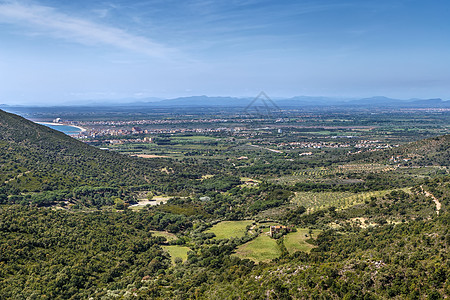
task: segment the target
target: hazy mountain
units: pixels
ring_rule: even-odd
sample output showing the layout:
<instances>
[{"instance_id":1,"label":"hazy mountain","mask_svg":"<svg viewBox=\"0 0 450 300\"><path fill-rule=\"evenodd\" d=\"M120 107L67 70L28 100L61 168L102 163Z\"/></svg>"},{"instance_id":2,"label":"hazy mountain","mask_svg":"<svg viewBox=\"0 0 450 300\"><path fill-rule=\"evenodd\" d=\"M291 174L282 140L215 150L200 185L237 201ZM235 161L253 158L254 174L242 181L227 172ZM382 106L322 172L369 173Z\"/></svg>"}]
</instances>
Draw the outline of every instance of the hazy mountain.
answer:
<instances>
[{"instance_id":1,"label":"hazy mountain","mask_svg":"<svg viewBox=\"0 0 450 300\"><path fill-rule=\"evenodd\" d=\"M450 101L444 101L440 98L436 99L414 99L402 100L390 98L382 96L375 96L377 97L364 98L362 99L352 100L346 103L347 105L360 106L388 107L414 107L418 108L427 107L433 108L434 107L450 107Z\"/></svg>"},{"instance_id":2,"label":"hazy mountain","mask_svg":"<svg viewBox=\"0 0 450 300\"><path fill-rule=\"evenodd\" d=\"M269 99L261 98L253 102L254 98L218 97L196 96L184 97L152 102L140 102L135 105L155 107L171 107L173 106L184 107L246 107L249 105L261 106L266 105L276 105L280 107L314 107L337 106L348 106L355 107L359 106L370 107L450 107L450 101L444 101L441 99L418 99L402 100L379 96L367 98L355 99L351 99L328 97L317 97L301 96L284 99L284 98Z\"/></svg>"},{"instance_id":3,"label":"hazy mountain","mask_svg":"<svg viewBox=\"0 0 450 300\"><path fill-rule=\"evenodd\" d=\"M132 109L138 107L153 107L157 108L172 107L188 108L193 107L197 108L200 107L246 107L250 105L256 106L273 105L280 107L289 107L293 108L300 107L325 107L329 106L352 107L379 107L393 108L397 107L412 108L450 108L450 100L445 101L441 99L413 99L403 100L379 96L358 99L352 98L319 97L307 96L299 96L288 98L277 98L267 99L263 97L256 100L256 102L254 97L214 97L202 95L200 96L182 97L162 100L158 98L130 99L125 99L110 101L105 100L80 102L76 105L70 105L60 106L60 108L66 107L77 107L77 110L85 108L87 111L92 107L100 107L106 111L119 108L126 110ZM33 107L34 110L41 108L49 109L49 107L59 109L59 107L52 106L13 106L0 104L0 106L13 112L21 112L28 108Z\"/></svg>"},{"instance_id":4,"label":"hazy mountain","mask_svg":"<svg viewBox=\"0 0 450 300\"><path fill-rule=\"evenodd\" d=\"M284 99L279 99L275 100L278 106L283 107L288 107L309 106L318 106L341 105L345 103L349 100L348 99L329 97L324 97L302 96L297 96L292 98Z\"/></svg>"},{"instance_id":5,"label":"hazy mountain","mask_svg":"<svg viewBox=\"0 0 450 300\"><path fill-rule=\"evenodd\" d=\"M347 102L347 104L352 105L394 105L403 104L407 102L407 100L402 100L390 98L382 96L375 96L373 97L365 98L352 100Z\"/></svg>"},{"instance_id":6,"label":"hazy mountain","mask_svg":"<svg viewBox=\"0 0 450 300\"><path fill-rule=\"evenodd\" d=\"M252 99L248 98L223 97L211 97L203 95L201 96L183 97L171 99L164 100L157 102L151 103L147 103L148 105L153 106L205 106L205 107L210 106L230 106L234 107L247 106Z\"/></svg>"}]
</instances>

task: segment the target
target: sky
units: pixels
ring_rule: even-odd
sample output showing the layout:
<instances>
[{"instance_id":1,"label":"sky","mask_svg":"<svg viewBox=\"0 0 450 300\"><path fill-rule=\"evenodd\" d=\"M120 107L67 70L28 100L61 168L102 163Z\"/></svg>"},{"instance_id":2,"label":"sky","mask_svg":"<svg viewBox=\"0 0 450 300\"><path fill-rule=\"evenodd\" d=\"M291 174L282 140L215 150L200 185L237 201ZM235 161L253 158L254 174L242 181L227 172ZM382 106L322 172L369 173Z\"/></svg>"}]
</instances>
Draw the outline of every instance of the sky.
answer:
<instances>
[{"instance_id":1,"label":"sky","mask_svg":"<svg viewBox=\"0 0 450 300\"><path fill-rule=\"evenodd\" d=\"M0 103L12 105L19 104L45 105L82 103L99 100L124 101L151 98L171 98L196 95L250 97L264 91L273 98L300 96L362 97L383 96L403 99L416 98L435 98L450 99L450 0L419 1L409 0L313 0L272 0L184 0L107 0L103 1L83 0L71 1L49 0L0 0Z\"/></svg>"}]
</instances>

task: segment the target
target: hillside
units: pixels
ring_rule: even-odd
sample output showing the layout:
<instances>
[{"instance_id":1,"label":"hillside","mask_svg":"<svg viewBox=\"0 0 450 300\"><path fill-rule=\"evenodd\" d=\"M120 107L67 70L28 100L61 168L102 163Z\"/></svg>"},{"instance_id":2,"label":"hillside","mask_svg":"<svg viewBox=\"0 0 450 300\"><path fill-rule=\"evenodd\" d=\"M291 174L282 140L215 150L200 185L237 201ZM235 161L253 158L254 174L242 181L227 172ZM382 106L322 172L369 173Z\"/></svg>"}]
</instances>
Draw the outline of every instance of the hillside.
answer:
<instances>
[{"instance_id":1,"label":"hillside","mask_svg":"<svg viewBox=\"0 0 450 300\"><path fill-rule=\"evenodd\" d=\"M315 167L311 172L291 160L262 152L263 161L259 163L255 154L256 167L248 163L247 168L268 167L245 178L240 177L242 169L232 165L239 160L206 157L202 155L173 158L143 159L94 148L61 133L0 110L0 298L71 298L202 299L397 299L438 299L449 296L449 237L450 178L447 174L449 143L449 135L410 143L393 149L349 155L340 151L310 162ZM295 184L271 183L258 174L282 175L286 170L301 171ZM127 208L135 199L155 197L166 198L166 203ZM336 157L349 164L334 173L325 173ZM404 167L385 166L393 155L400 164ZM271 224L287 226L269 236ZM339 178L348 180L337 184ZM416 167L422 164L434 167ZM297 162L305 162L302 156ZM366 164L371 160L378 164Z\"/></svg>"},{"instance_id":2,"label":"hillside","mask_svg":"<svg viewBox=\"0 0 450 300\"><path fill-rule=\"evenodd\" d=\"M101 150L85 144L50 128L34 123L16 115L0 111L0 194L15 195L19 196L10 198L14 202L20 202L23 198L21 194L31 192L46 192L48 197L65 198L49 191L61 191L68 192L84 186L88 189L95 187L111 187L107 192L112 195L120 196L118 190L129 186L152 185L168 182L169 174L159 171L170 163L173 169L177 169L177 164L164 159L147 160L135 157L131 157L108 151ZM105 190L100 195L104 196Z\"/></svg>"},{"instance_id":3,"label":"hillside","mask_svg":"<svg viewBox=\"0 0 450 300\"><path fill-rule=\"evenodd\" d=\"M404 145L400 147L394 151L393 155L398 155L407 158L411 159L415 164L420 165L433 165L450 166L450 135L438 136L440 137L431 138Z\"/></svg>"},{"instance_id":4,"label":"hillside","mask_svg":"<svg viewBox=\"0 0 450 300\"><path fill-rule=\"evenodd\" d=\"M224 169L221 164L211 160L178 160L166 158L156 158L148 159L119 154L113 151L105 151L91 146L45 126L37 124L18 116L0 110L0 202L28 204L43 206L66 202L73 202L90 207L99 207L114 204L114 199L119 198L130 204L135 201L139 192L151 191L155 193L175 196L180 195L188 195L196 191L215 190L217 184L221 184L220 180L207 187L198 179L207 174L220 174Z\"/></svg>"},{"instance_id":5,"label":"hillside","mask_svg":"<svg viewBox=\"0 0 450 300\"><path fill-rule=\"evenodd\" d=\"M443 166L450 167L450 134L441 136L430 138L402 145L397 148L382 151L361 153L360 155L355 155L352 159L356 160L360 159L366 162L395 163L399 163L404 165L427 166L435 165L436 166Z\"/></svg>"},{"instance_id":6,"label":"hillside","mask_svg":"<svg viewBox=\"0 0 450 300\"><path fill-rule=\"evenodd\" d=\"M207 225L197 220L194 228L187 220L158 212L156 207L136 212L107 212L91 213L5 205L0 206L0 292L4 298L30 298L36 296L52 298L95 299L125 298L148 299L391 299L441 299L449 296L450 291L449 272L450 216L447 209L450 200L449 177L429 181L423 188L438 196L444 205L440 215L432 211L426 212L426 206L433 207L432 201L421 194L395 192L386 197L379 197L357 207L340 211L324 210L311 215L304 214L301 221L308 228L313 228L316 218L325 224L331 221L350 224L338 230L324 230L315 236L311 252L282 252L281 256L271 261L257 264L250 260L237 257L234 253L237 246L249 242L254 236L246 233L244 237L216 239L207 229ZM184 222L186 234L180 233L173 246L183 243L191 249L185 262L171 264L167 252L160 251L165 240L151 233L156 229L164 230L165 223ZM374 220L388 217L403 218L403 222L394 222L371 226L359 226L351 221L361 215ZM429 215L424 218L409 218L420 210ZM281 237L275 243L283 245L286 237ZM267 241L275 241L266 236Z\"/></svg>"},{"instance_id":7,"label":"hillside","mask_svg":"<svg viewBox=\"0 0 450 300\"><path fill-rule=\"evenodd\" d=\"M9 185L23 188L24 184L16 184L22 181L34 182L32 190L51 189L63 187L73 187L85 183L100 185L113 182L118 185L135 180L139 183L146 183L143 179L144 175L152 176L154 172L148 162L144 163L136 159L105 151L89 146L66 135L42 125L37 124L18 116L0 111L0 147L2 162L2 182L7 181ZM49 180L45 177L50 177L54 180ZM48 187L44 188L46 181Z\"/></svg>"}]
</instances>

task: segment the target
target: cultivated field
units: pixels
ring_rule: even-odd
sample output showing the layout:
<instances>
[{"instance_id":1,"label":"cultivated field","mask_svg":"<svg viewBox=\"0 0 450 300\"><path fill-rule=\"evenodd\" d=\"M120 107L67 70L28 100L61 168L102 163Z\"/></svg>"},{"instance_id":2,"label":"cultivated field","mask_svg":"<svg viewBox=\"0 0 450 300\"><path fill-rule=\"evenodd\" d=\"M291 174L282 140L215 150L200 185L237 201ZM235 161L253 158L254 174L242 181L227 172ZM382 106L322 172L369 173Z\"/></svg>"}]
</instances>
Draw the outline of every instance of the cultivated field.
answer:
<instances>
[{"instance_id":1,"label":"cultivated field","mask_svg":"<svg viewBox=\"0 0 450 300\"><path fill-rule=\"evenodd\" d=\"M309 211L313 211L333 206L339 209L350 207L359 204L364 203L364 201L368 200L372 197L381 197L391 192L393 190L383 190L381 191L374 191L361 193L341 192L296 192L292 202L300 206L304 206Z\"/></svg>"},{"instance_id":2,"label":"cultivated field","mask_svg":"<svg viewBox=\"0 0 450 300\"><path fill-rule=\"evenodd\" d=\"M340 165L329 167L321 167L306 169L299 171L295 172L291 175L282 176L272 179L272 181L281 184L286 184L290 185L299 182L309 181L314 180L327 179L334 178L334 180L339 179L340 175L351 173L374 173L387 172L397 169L393 166L388 166L381 164L347 164L345 165Z\"/></svg>"}]
</instances>

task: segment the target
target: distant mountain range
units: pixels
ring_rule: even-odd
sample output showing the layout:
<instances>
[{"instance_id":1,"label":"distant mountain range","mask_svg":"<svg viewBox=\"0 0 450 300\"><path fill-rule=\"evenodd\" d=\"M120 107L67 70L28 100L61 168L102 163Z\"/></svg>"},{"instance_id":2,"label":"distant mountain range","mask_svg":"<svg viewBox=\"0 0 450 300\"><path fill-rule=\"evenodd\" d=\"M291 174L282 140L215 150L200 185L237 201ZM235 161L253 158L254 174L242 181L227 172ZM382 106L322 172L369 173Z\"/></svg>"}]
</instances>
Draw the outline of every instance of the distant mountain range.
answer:
<instances>
[{"instance_id":1,"label":"distant mountain range","mask_svg":"<svg viewBox=\"0 0 450 300\"><path fill-rule=\"evenodd\" d=\"M434 99L414 99L402 100L379 96L374 97L357 99L325 97L299 96L288 98L279 98L269 99L262 97L258 99L247 97L237 98L239 97L214 97L201 95L203 96L182 97L170 99L149 98L136 100L128 99L110 101L106 100L84 101L74 106L91 107L120 106L135 107L234 107L261 106L274 106L290 108L303 107L324 107L329 106L352 107L364 107L393 108L397 107L402 108L450 108L450 100ZM0 107L12 107L0 103ZM36 107L41 107L44 105L32 105Z\"/></svg>"}]
</instances>

